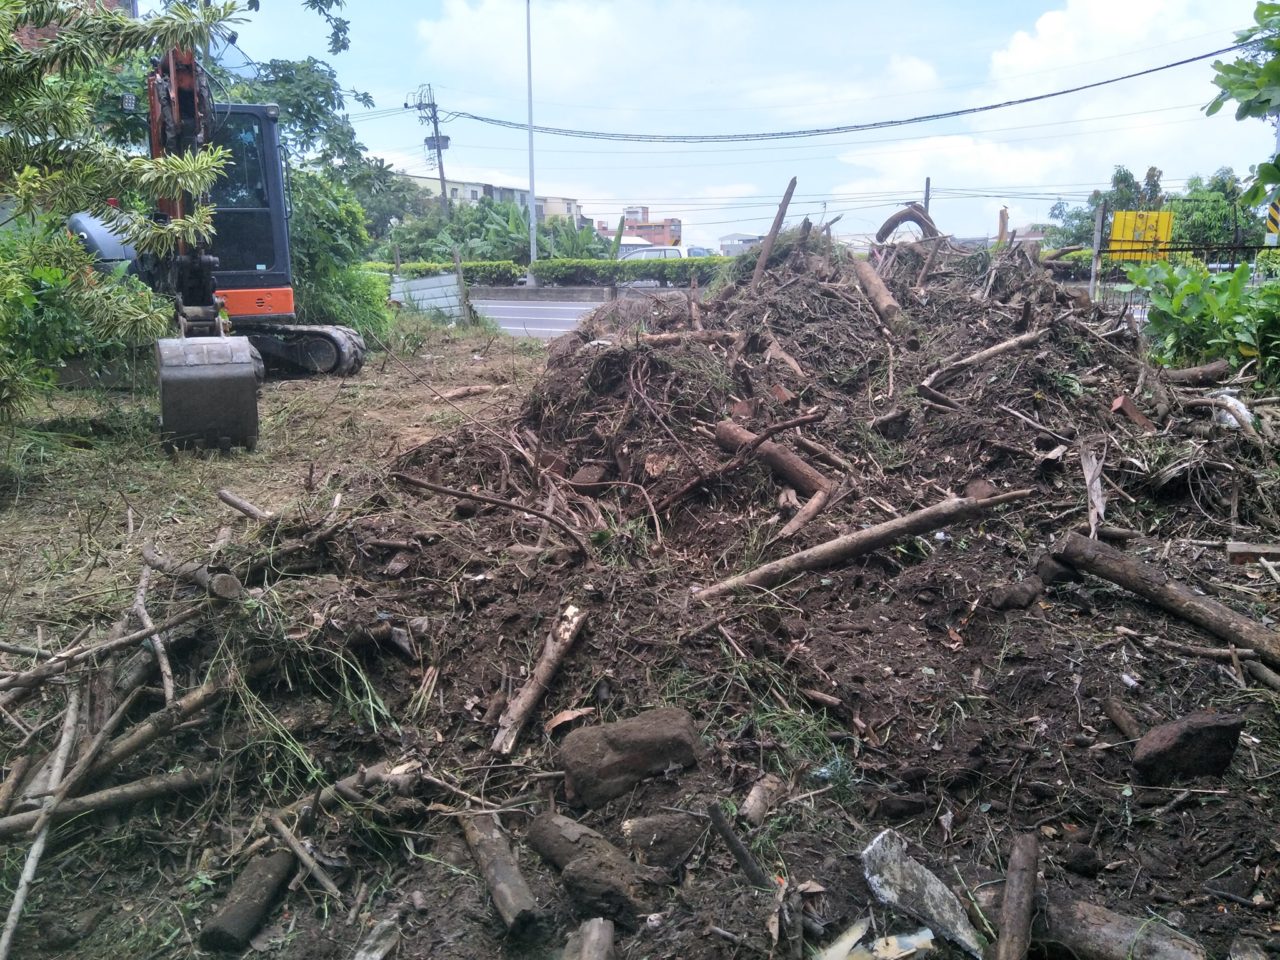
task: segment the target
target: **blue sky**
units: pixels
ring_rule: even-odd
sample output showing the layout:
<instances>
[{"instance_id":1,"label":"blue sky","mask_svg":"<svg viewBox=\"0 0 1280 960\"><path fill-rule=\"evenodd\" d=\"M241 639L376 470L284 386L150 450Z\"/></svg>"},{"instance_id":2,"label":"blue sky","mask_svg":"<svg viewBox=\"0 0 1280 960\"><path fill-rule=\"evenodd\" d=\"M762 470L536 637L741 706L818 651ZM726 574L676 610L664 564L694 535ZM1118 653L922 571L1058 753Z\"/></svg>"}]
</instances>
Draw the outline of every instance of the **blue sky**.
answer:
<instances>
[{"instance_id":1,"label":"blue sky","mask_svg":"<svg viewBox=\"0 0 1280 960\"><path fill-rule=\"evenodd\" d=\"M651 133L732 133L828 126L913 116L1009 100L1128 73L1228 46L1251 19L1253 0L979 0L966 4L906 0L898 3L735 0L532 0L535 123L581 129ZM716 145L618 143L536 136L537 193L577 197L593 217L614 222L625 204L646 203L654 217L681 216L687 243L714 245L721 234L764 232L789 177L799 177L795 215L842 216L836 233L870 233L898 204L921 196L926 175L933 178L935 218L946 232L969 236L992 233L1001 206L1008 206L1013 225L1044 219L1055 199L1079 200L1123 163L1140 175L1154 163L1175 190L1190 175L1232 165L1240 172L1269 152L1274 135L1265 122L1204 117L1201 108L1215 93L1208 61L1084 93L950 121L807 140ZM241 49L257 60L317 56L332 62L344 84L372 93L379 109L398 106L422 83L433 83L440 107L518 121L526 118L525 5L521 0L350 0L351 50L329 58L326 27L297 0L262 0L262 11L239 28ZM527 186L527 135L456 118L444 125L453 142L444 160L448 177ZM370 118L351 112L365 145L411 174L431 175L420 144L425 132L412 111Z\"/></svg>"}]
</instances>

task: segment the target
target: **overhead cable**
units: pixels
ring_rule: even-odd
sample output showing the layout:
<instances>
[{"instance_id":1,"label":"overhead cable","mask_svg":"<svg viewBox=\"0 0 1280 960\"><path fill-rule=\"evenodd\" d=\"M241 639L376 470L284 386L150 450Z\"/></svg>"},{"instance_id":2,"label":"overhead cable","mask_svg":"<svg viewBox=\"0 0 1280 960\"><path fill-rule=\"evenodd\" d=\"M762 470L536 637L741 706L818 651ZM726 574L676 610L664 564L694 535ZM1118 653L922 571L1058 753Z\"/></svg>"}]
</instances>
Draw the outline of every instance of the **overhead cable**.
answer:
<instances>
[{"instance_id":1,"label":"overhead cable","mask_svg":"<svg viewBox=\"0 0 1280 960\"><path fill-rule=\"evenodd\" d=\"M1061 97L1161 72L1246 48L1250 43L1239 43L1203 54L1120 76L1047 93L986 105L912 117L820 128L754 133L724 134L646 134L582 130L534 125L532 131L548 135L586 139L639 142L708 143L797 139L860 132L957 118ZM504 120L461 111L452 111L441 119L467 119L508 129L527 130L529 125L523 122Z\"/></svg>"}]
</instances>

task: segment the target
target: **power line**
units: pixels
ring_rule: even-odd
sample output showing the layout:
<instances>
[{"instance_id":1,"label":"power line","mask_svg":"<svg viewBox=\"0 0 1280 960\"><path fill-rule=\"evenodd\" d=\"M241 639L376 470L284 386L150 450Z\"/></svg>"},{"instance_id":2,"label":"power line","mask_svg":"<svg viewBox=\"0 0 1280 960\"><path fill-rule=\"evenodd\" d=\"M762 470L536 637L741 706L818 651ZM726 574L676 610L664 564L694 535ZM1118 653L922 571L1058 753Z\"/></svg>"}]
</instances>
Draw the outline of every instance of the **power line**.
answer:
<instances>
[{"instance_id":1,"label":"power line","mask_svg":"<svg viewBox=\"0 0 1280 960\"><path fill-rule=\"evenodd\" d=\"M1168 70L1245 48L1250 43L1239 43L1203 54L1128 74L1052 92L987 105L913 117L821 128L741 134L641 134L579 130L567 128L534 126L533 131L549 135L587 139L638 142L707 143L795 139L868 131L962 117L1047 100L1102 87ZM446 119L468 119L502 128L528 130L528 124L458 111L447 114Z\"/></svg>"}]
</instances>

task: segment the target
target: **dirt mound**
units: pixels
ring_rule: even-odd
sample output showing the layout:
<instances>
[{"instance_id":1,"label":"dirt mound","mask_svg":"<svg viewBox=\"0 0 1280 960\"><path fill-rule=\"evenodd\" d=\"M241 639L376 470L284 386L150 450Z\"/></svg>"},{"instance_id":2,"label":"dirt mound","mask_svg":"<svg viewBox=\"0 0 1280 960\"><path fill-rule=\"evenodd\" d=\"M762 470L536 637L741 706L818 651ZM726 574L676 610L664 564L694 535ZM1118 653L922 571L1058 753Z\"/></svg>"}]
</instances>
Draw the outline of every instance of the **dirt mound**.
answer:
<instances>
[{"instance_id":1,"label":"dirt mound","mask_svg":"<svg viewBox=\"0 0 1280 960\"><path fill-rule=\"evenodd\" d=\"M1276 529L1269 423L1224 422L1210 389L1179 386L1141 361L1140 329L1056 285L1028 246L970 254L938 239L876 250L871 265L808 233L787 238L755 290L744 277L702 300L684 294L610 302L550 350L547 371L512 416L479 419L397 457L386 475L360 479L330 514L268 519L225 569L256 593L217 619L222 644L197 636L179 662L226 679L220 743L197 723L154 750L122 758L115 775L130 783L181 764L226 763L227 794L208 808L198 842L221 880L290 831L304 840L353 919L398 921L401 957L535 956L597 913L614 920L623 955L694 958L797 951L829 940L875 905L857 855L884 826L896 826L943 881L962 891L1001 877L1012 838L1030 830L1041 837L1040 870L1052 890L1174 926L1220 956L1239 933L1266 939L1274 900L1275 693L1257 686L1256 652L1205 654L1211 635L1048 556L1066 531L1091 532L1255 617L1274 601L1274 584L1227 566L1221 542ZM1140 732L1205 707L1245 717L1230 772L1158 789L1132 783L1130 737L1113 726L1119 704ZM878 530L957 497L972 505L971 519L887 538L879 548L705 601L706 588L862 529ZM267 927L282 956L348 956L358 934L296 892L287 901L294 933ZM701 743L628 734L626 724L658 707L687 711ZM740 807L761 783L751 816L730 826L748 846L744 867L706 821L708 805ZM909 928L910 920L876 911L878 935ZM537 814L542 838L543 860L525 839ZM635 861L662 845L662 869ZM770 887L752 888L752 858ZM262 813L283 807L283 832ZM326 804L321 790L348 777Z\"/></svg>"}]
</instances>

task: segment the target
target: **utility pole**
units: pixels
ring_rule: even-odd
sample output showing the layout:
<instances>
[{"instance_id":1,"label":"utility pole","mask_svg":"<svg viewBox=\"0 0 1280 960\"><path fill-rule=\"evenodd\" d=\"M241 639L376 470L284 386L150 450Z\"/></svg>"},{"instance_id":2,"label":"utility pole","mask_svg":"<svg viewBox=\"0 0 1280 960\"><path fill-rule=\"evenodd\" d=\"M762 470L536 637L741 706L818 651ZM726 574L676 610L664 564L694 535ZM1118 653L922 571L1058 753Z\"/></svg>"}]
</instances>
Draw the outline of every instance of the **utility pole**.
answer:
<instances>
[{"instance_id":1,"label":"utility pole","mask_svg":"<svg viewBox=\"0 0 1280 960\"><path fill-rule=\"evenodd\" d=\"M537 261L537 210L534 169L534 140L533 117L532 76L531 11L531 0L526 0L527 79L528 99L528 143L529 165L529 222L530 266ZM529 276L530 284L534 280L531 270Z\"/></svg>"},{"instance_id":2,"label":"utility pole","mask_svg":"<svg viewBox=\"0 0 1280 960\"><path fill-rule=\"evenodd\" d=\"M1267 210L1266 232L1264 238L1264 245L1275 247L1280 239L1280 196L1274 195L1270 199ZM1280 115L1273 117L1276 123L1276 136L1275 151L1276 155L1280 155Z\"/></svg>"},{"instance_id":3,"label":"utility pole","mask_svg":"<svg viewBox=\"0 0 1280 960\"><path fill-rule=\"evenodd\" d=\"M450 215L450 206L443 163L443 150L449 146L449 138L440 136L438 110L431 85L427 84L420 87L414 96L413 106L419 111L421 122L430 122L433 135L423 142L429 152L433 152L438 173L440 188L440 202L442 211L447 220ZM411 105L406 101L406 108Z\"/></svg>"},{"instance_id":4,"label":"utility pole","mask_svg":"<svg viewBox=\"0 0 1280 960\"><path fill-rule=\"evenodd\" d=\"M926 213L929 213L930 208L931 190L931 178L926 176L924 191L924 196L923 207Z\"/></svg>"}]
</instances>

